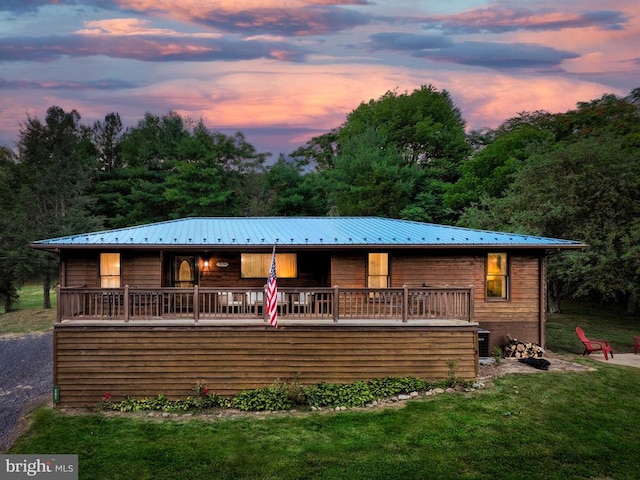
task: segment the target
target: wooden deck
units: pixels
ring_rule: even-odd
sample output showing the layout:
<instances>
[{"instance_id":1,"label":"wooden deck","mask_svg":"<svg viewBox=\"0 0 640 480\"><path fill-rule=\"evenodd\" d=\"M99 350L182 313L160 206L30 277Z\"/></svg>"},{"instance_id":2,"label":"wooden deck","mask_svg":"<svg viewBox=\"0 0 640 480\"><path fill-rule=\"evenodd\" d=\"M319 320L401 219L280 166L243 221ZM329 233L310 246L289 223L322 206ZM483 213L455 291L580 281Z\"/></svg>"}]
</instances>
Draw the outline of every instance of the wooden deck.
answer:
<instances>
[{"instance_id":1,"label":"wooden deck","mask_svg":"<svg viewBox=\"0 0 640 480\"><path fill-rule=\"evenodd\" d=\"M295 379L305 386L321 382L344 383L375 378L412 376L433 380L445 378L455 364L455 374L461 378L476 378L478 369L477 334L478 324L472 321L473 293L471 288L309 289L284 289L280 291L278 330L271 327L264 315L264 295L262 290L183 288L144 289L124 287L120 289L58 288L58 320L54 329L54 384L60 388L60 405L70 407L94 407L107 392L117 401L132 395L139 398L164 394L171 398L183 398L189 395L197 382L204 381L212 392L228 396L243 390Z\"/></svg>"}]
</instances>

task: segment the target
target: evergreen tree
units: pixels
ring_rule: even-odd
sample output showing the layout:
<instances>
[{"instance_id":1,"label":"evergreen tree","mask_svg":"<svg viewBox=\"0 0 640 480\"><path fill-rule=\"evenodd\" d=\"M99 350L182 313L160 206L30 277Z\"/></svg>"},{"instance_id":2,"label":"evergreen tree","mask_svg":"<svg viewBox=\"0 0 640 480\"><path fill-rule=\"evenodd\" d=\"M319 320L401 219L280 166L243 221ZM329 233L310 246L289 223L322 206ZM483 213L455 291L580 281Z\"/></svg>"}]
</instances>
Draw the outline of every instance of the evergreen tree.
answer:
<instances>
[{"instance_id":1,"label":"evergreen tree","mask_svg":"<svg viewBox=\"0 0 640 480\"><path fill-rule=\"evenodd\" d=\"M56 106L48 108L44 124L37 118L29 117L21 128L18 146L16 208L14 212L14 228L25 246L28 241L67 235L93 230L100 227L100 221L90 214L92 200L87 195L97 164L97 155L90 138L90 130L80 124L80 115L74 110L67 112ZM31 251L20 266L30 275L39 276L43 282L45 308L50 308L50 288L58 273L58 260L54 255Z\"/></svg>"}]
</instances>

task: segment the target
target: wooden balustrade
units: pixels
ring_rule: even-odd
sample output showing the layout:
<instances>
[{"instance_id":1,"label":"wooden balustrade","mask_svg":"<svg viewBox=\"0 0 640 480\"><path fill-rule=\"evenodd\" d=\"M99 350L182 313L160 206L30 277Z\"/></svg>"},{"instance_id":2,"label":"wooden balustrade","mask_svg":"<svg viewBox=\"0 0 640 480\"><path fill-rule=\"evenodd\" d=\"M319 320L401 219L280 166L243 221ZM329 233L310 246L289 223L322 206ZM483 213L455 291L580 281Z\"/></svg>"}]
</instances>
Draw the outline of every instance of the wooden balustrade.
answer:
<instances>
[{"instance_id":1,"label":"wooden balustrade","mask_svg":"<svg viewBox=\"0 0 640 480\"><path fill-rule=\"evenodd\" d=\"M201 320L246 319L265 319L266 294L262 289L214 288L165 288L147 289L126 286L113 289L58 287L58 322L74 320L117 320L126 322L138 320L184 319ZM458 320L472 321L473 303L473 288L415 288L359 289L334 287L330 288L319 288L279 289L278 310L281 319L302 320L331 320L335 322L342 320L379 319L407 321L421 319Z\"/></svg>"}]
</instances>

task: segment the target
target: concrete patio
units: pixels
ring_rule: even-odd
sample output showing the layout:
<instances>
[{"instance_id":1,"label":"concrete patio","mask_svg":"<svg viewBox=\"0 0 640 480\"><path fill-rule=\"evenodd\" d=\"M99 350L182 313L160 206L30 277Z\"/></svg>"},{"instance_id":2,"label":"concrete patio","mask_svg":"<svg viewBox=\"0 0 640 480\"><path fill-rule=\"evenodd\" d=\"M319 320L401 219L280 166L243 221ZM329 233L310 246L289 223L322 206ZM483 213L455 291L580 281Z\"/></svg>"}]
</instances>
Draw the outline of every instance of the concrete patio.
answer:
<instances>
[{"instance_id":1,"label":"concrete patio","mask_svg":"<svg viewBox=\"0 0 640 480\"><path fill-rule=\"evenodd\" d=\"M619 354L614 352L614 358L610 358L606 361L601 353L593 353L585 358L596 360L605 363L640 368L640 354L627 353Z\"/></svg>"}]
</instances>

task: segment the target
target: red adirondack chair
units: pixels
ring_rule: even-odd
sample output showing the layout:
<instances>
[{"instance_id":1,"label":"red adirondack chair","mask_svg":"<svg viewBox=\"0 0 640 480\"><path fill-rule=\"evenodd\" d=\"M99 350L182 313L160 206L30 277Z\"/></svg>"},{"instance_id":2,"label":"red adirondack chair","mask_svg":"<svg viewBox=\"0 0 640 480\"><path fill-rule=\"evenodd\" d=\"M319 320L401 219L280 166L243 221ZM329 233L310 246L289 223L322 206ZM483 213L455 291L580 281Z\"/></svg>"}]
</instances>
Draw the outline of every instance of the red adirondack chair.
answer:
<instances>
[{"instance_id":1,"label":"red adirondack chair","mask_svg":"<svg viewBox=\"0 0 640 480\"><path fill-rule=\"evenodd\" d=\"M588 355L592 352L597 351L602 351L604 356L605 360L608 360L608 354L610 354L612 359L613 357L614 359L613 352L607 340L598 340L588 339L580 327L576 327L576 332L581 342L584 344L585 348L583 355Z\"/></svg>"}]
</instances>

